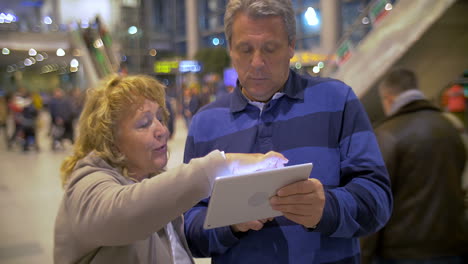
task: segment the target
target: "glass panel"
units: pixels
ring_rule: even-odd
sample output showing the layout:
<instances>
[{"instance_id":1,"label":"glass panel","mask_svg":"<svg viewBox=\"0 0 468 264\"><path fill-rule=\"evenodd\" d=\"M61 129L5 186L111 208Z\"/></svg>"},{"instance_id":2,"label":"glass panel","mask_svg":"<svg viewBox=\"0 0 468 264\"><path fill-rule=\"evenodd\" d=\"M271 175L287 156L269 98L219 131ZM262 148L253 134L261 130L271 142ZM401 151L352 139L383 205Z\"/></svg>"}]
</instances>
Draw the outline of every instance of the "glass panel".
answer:
<instances>
[{"instance_id":1,"label":"glass panel","mask_svg":"<svg viewBox=\"0 0 468 264\"><path fill-rule=\"evenodd\" d=\"M308 50L321 47L320 46L320 36L316 35L318 36L308 37L302 40L303 48L303 49Z\"/></svg>"}]
</instances>

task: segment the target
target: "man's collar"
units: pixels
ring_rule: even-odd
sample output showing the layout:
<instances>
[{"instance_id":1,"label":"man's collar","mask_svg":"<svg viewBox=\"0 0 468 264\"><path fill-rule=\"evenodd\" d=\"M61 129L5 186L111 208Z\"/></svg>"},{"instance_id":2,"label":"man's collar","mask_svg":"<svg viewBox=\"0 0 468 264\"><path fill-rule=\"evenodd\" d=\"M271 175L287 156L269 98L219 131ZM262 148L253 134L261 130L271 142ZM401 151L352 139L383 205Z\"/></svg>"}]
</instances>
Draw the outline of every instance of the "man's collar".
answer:
<instances>
[{"instance_id":1,"label":"man's collar","mask_svg":"<svg viewBox=\"0 0 468 264\"><path fill-rule=\"evenodd\" d=\"M299 75L292 70L290 70L288 78L283 88L280 92L285 94L288 97L295 99L304 99L304 89L303 89L306 85L306 83L301 83L305 81L305 80L299 77ZM230 108L231 112L239 112L244 110L249 102L249 101L242 93L241 86L239 80L237 80L236 87L231 97L231 101Z\"/></svg>"}]
</instances>

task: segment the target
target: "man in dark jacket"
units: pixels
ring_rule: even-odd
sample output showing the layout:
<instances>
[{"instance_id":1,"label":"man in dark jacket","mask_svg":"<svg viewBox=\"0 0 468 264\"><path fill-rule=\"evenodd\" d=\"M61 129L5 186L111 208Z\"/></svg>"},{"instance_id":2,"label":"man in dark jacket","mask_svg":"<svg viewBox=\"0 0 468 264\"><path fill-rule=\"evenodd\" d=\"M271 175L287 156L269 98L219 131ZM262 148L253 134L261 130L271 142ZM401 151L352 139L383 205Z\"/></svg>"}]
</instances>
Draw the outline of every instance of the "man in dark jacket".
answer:
<instances>
[{"instance_id":1,"label":"man in dark jacket","mask_svg":"<svg viewBox=\"0 0 468 264\"><path fill-rule=\"evenodd\" d=\"M467 223L463 224L464 197L461 185L461 176L467 156L459 133L438 108L431 104L418 88L417 78L412 71L404 69L396 69L383 78L379 86L379 90L386 118L376 129L376 135L391 179L394 202L393 214L385 227L380 231L361 240L363 264L376 263L406 264L413 263L464 263L462 257L468 253Z\"/></svg>"}]
</instances>

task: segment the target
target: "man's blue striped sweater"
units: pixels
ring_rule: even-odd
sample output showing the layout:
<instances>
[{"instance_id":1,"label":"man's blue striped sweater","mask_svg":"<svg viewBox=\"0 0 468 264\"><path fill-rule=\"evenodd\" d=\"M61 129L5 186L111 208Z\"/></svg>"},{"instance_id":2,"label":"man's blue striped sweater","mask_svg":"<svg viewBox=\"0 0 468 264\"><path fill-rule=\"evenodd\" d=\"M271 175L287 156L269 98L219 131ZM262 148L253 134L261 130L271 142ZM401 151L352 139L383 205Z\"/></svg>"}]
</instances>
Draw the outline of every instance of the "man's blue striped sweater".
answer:
<instances>
[{"instance_id":1,"label":"man's blue striped sweater","mask_svg":"<svg viewBox=\"0 0 468 264\"><path fill-rule=\"evenodd\" d=\"M289 159L289 165L313 162L314 168L310 177L319 179L325 187L326 202L322 218L316 229L312 231L283 217L276 217L274 221L268 223L259 231L250 231L239 236L235 236L228 227L206 230L202 228L207 209L208 199L202 201L185 214L186 235L194 257L212 257L213 262L226 264L237 263L290 264L313 263L360 263L360 253L358 237L377 231L386 223L391 214L392 200L389 178L369 120L360 102L350 87L337 80L302 76L290 70L289 77L282 91L284 95L267 103L261 111L243 96L239 86L234 92L204 107L193 118L186 144L184 162L188 162L191 158L201 157L216 149L231 153L265 153L271 150L280 152Z\"/></svg>"}]
</instances>

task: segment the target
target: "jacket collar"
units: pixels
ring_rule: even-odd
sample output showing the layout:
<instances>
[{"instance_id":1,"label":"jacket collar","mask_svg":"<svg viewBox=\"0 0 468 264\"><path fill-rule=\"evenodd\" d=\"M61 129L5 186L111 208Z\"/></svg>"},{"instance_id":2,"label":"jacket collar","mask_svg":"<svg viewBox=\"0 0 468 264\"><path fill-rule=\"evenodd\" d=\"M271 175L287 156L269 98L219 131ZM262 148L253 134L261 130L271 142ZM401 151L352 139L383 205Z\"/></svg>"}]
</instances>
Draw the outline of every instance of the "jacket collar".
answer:
<instances>
[{"instance_id":1,"label":"jacket collar","mask_svg":"<svg viewBox=\"0 0 468 264\"><path fill-rule=\"evenodd\" d=\"M394 118L407 114L424 110L434 111L441 112L441 110L426 99L422 99L418 100L414 100L403 106L395 113L389 116L382 121L385 122Z\"/></svg>"},{"instance_id":2,"label":"jacket collar","mask_svg":"<svg viewBox=\"0 0 468 264\"><path fill-rule=\"evenodd\" d=\"M304 85L300 84L303 80L297 73L290 69L288 78L281 92L285 94L285 96L295 99L304 99ZM231 97L230 107L230 111L234 113L235 112L239 112L244 110L248 104L248 99L243 95L241 91L242 87L238 79L237 82L236 87Z\"/></svg>"}]
</instances>

